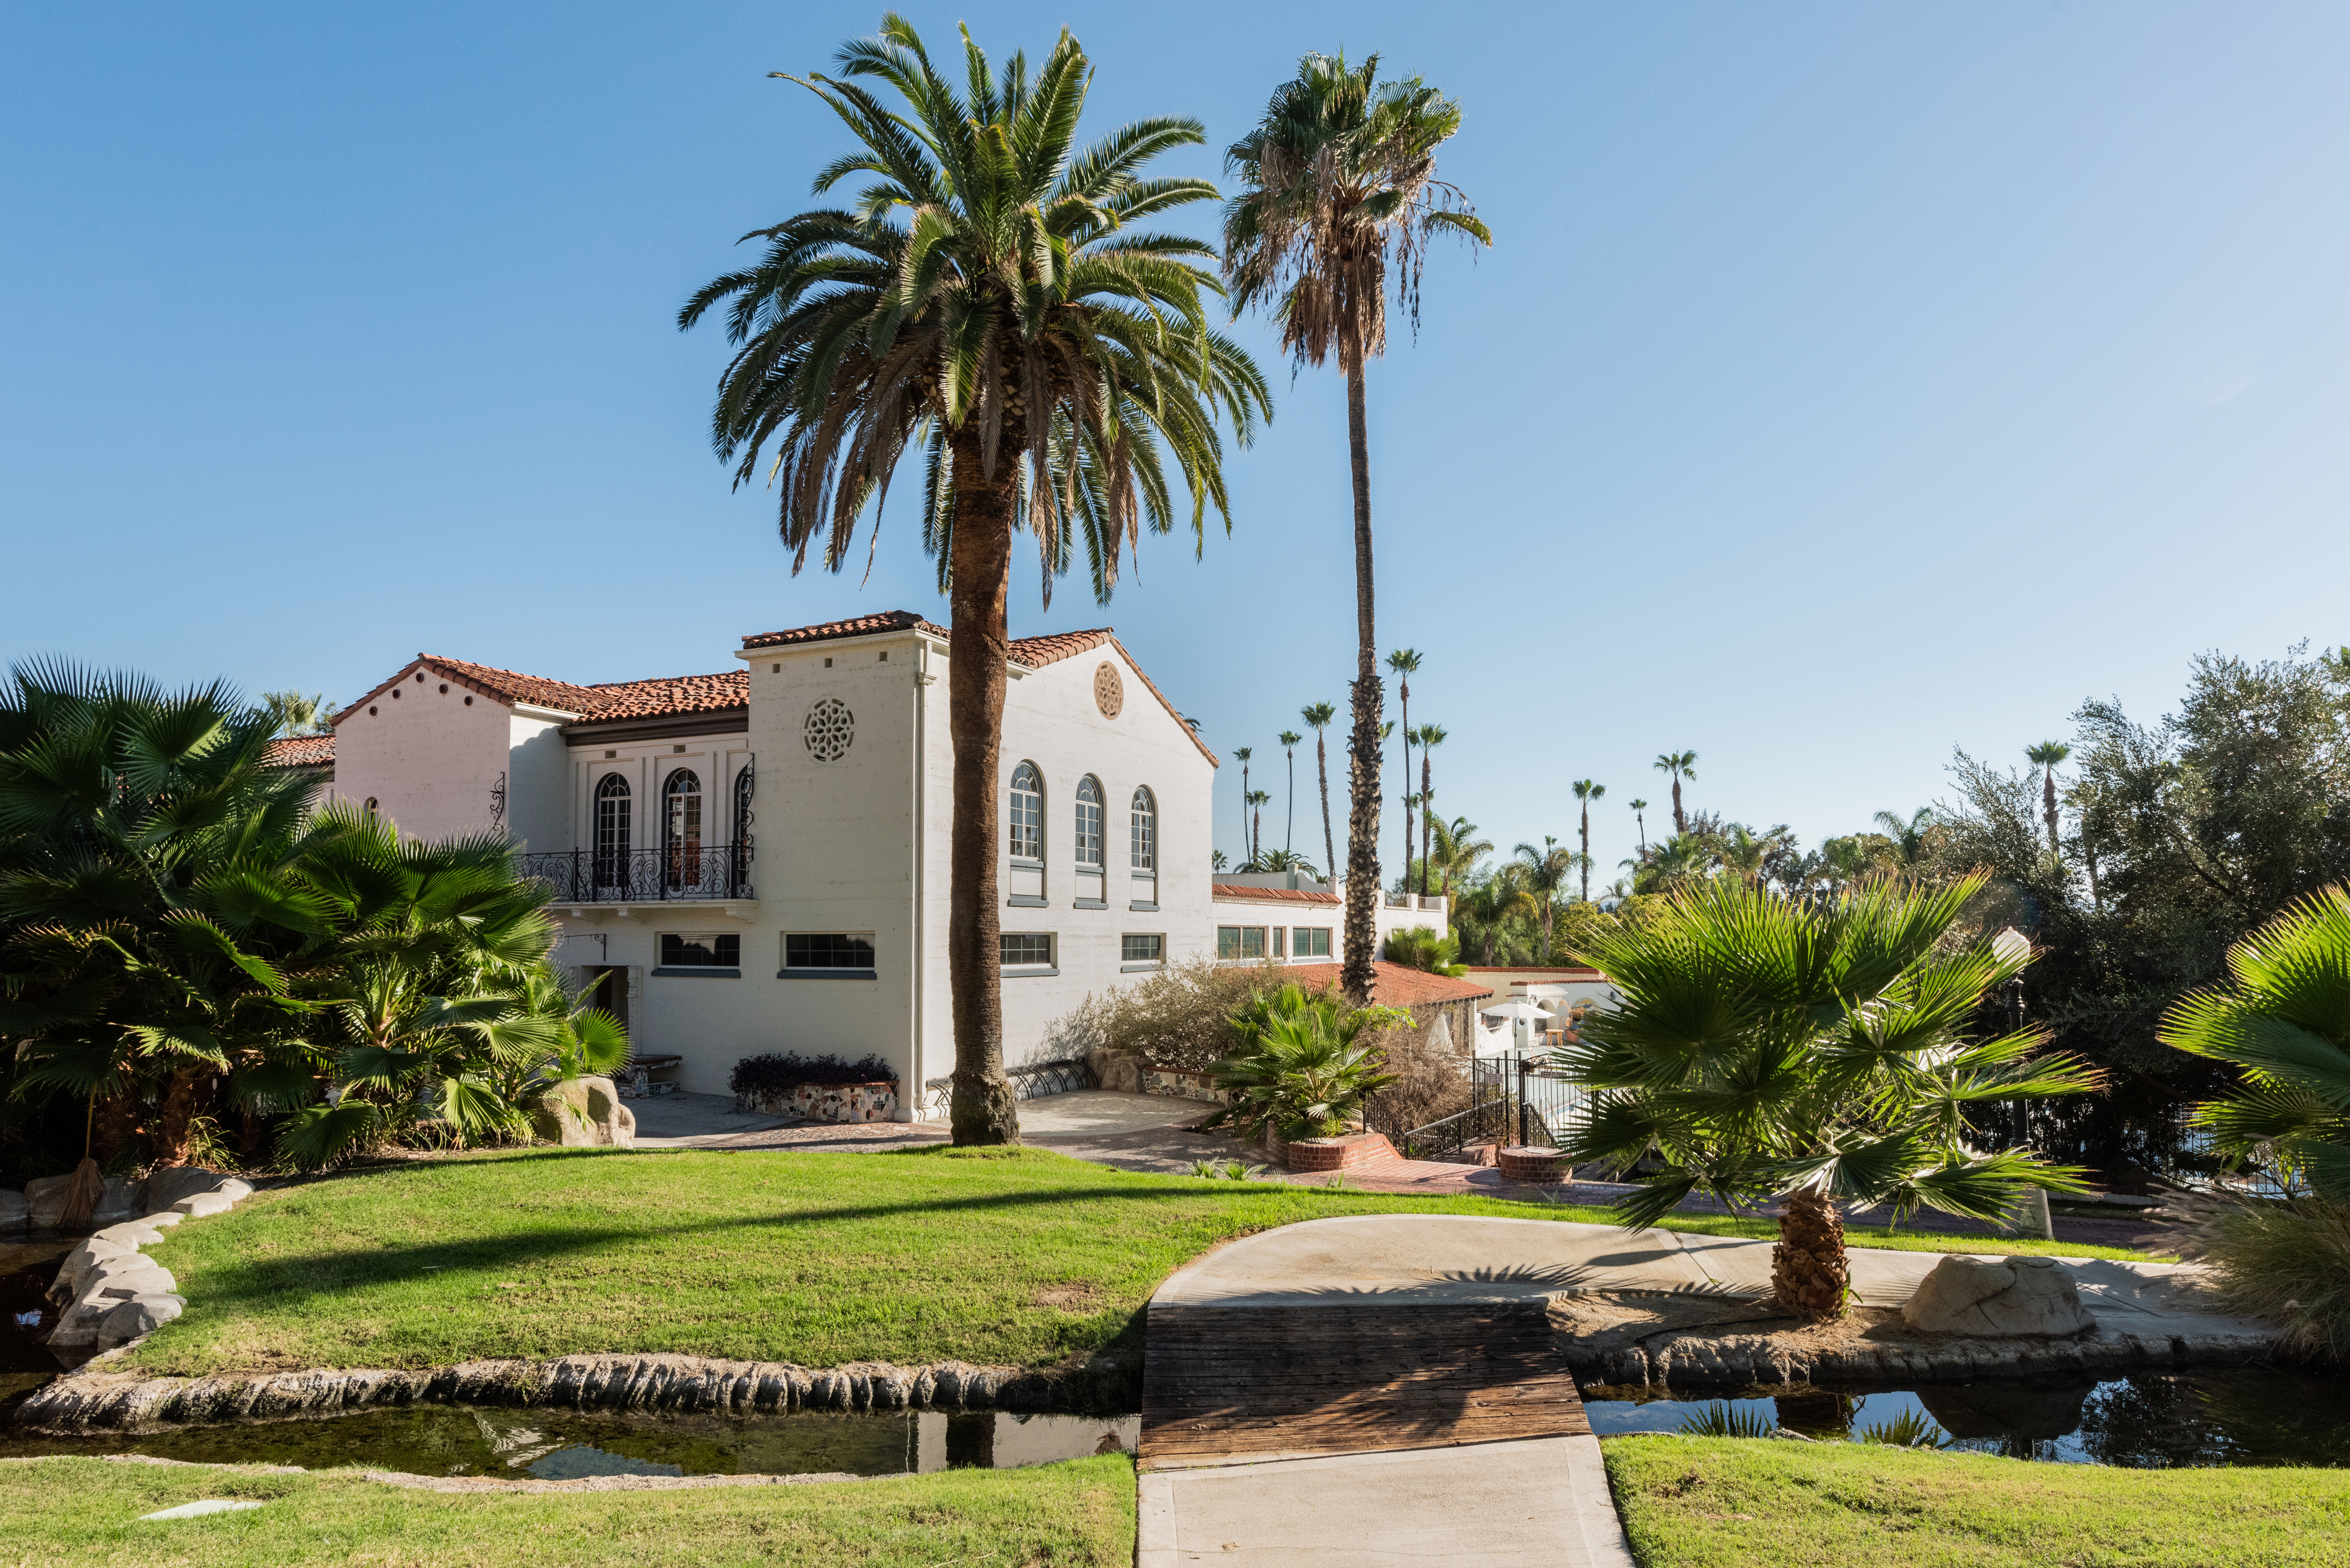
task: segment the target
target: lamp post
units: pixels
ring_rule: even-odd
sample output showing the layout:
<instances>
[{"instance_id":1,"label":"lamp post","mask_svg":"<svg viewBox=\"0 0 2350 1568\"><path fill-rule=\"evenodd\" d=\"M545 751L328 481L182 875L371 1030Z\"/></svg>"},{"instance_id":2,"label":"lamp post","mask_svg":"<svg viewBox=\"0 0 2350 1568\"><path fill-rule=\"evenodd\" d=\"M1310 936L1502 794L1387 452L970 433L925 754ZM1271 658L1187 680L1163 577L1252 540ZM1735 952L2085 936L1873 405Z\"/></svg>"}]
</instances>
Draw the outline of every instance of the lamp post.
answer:
<instances>
[{"instance_id":1,"label":"lamp post","mask_svg":"<svg viewBox=\"0 0 2350 1568\"><path fill-rule=\"evenodd\" d=\"M2019 1234L2053 1241L2053 1220L2045 1189L2030 1186L2020 1195L2009 1217ZM2006 961L2023 961L2030 957L2030 940L2011 926L1992 939L1993 951ZM2023 980L2020 971L2005 986L2011 1032L2019 1033L2026 1026ZM2029 1145L2029 1118L2024 1101L2010 1101L2012 1139L2014 1144Z\"/></svg>"}]
</instances>

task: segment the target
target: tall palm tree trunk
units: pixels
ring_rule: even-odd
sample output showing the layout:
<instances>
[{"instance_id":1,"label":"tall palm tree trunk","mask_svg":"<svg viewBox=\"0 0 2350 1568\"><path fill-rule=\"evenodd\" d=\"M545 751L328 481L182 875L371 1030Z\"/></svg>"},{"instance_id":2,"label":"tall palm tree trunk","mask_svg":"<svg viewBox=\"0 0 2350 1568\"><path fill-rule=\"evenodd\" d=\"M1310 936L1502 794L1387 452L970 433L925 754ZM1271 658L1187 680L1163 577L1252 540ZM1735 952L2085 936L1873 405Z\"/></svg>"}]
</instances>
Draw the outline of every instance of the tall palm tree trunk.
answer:
<instances>
[{"instance_id":1,"label":"tall palm tree trunk","mask_svg":"<svg viewBox=\"0 0 2350 1568\"><path fill-rule=\"evenodd\" d=\"M1345 896L1342 990L1352 1005L1367 1006L1371 998L1376 923L1374 900L1382 894L1376 840L1379 824L1381 754L1378 732L1383 693L1377 670L1374 584L1364 364L1357 335L1350 325L1344 333L1341 358L1347 379L1349 450L1353 492L1358 636L1357 678L1350 689L1352 721L1349 752L1349 847Z\"/></svg>"},{"instance_id":2,"label":"tall palm tree trunk","mask_svg":"<svg viewBox=\"0 0 2350 1568\"><path fill-rule=\"evenodd\" d=\"M1580 840L1580 848L1582 859L1581 873L1582 901L1589 903L1589 880L1591 865L1589 847L1588 804L1586 798L1581 812Z\"/></svg>"},{"instance_id":3,"label":"tall palm tree trunk","mask_svg":"<svg viewBox=\"0 0 2350 1568\"><path fill-rule=\"evenodd\" d=\"M997 850L1001 723L1008 677L1007 584L1015 487L1012 482L1015 460L999 454L995 482L983 480L976 435L957 441L954 451L955 520L952 540L948 722L953 745L949 949L949 972L956 1056L950 1108L952 1141L959 1145L1017 1142L1017 1108L1003 1071Z\"/></svg>"},{"instance_id":4,"label":"tall palm tree trunk","mask_svg":"<svg viewBox=\"0 0 2350 1568\"><path fill-rule=\"evenodd\" d=\"M1403 835L1402 875L1408 890L1413 843L1413 798L1409 793L1411 779L1410 757L1412 736L1409 724L1409 672L1399 672L1399 692L1400 723L1403 744L1402 784L1405 792L1400 798Z\"/></svg>"},{"instance_id":5,"label":"tall palm tree trunk","mask_svg":"<svg viewBox=\"0 0 2350 1568\"><path fill-rule=\"evenodd\" d=\"M1294 848L1295 777L1294 747L1284 748L1287 760L1287 780L1284 837L1284 852L1289 854Z\"/></svg>"},{"instance_id":6,"label":"tall palm tree trunk","mask_svg":"<svg viewBox=\"0 0 2350 1568\"><path fill-rule=\"evenodd\" d=\"M1679 774L1675 774L1671 778L1672 809L1677 835L1685 835L1687 831L1686 818L1683 811L1681 784Z\"/></svg>"},{"instance_id":7,"label":"tall palm tree trunk","mask_svg":"<svg viewBox=\"0 0 2350 1568\"><path fill-rule=\"evenodd\" d=\"M1850 1282L1842 1218L1827 1196L1806 1189L1787 1198L1780 1221L1780 1238L1773 1252L1773 1288L1779 1306L1804 1319L1833 1319L1842 1315Z\"/></svg>"},{"instance_id":8,"label":"tall palm tree trunk","mask_svg":"<svg viewBox=\"0 0 2350 1568\"><path fill-rule=\"evenodd\" d=\"M1423 899L1427 898L1429 888L1429 865L1432 831L1432 812L1430 803L1432 794L1431 748L1423 744L1421 754L1420 828L1420 871L1419 891Z\"/></svg>"},{"instance_id":9,"label":"tall palm tree trunk","mask_svg":"<svg viewBox=\"0 0 2350 1568\"><path fill-rule=\"evenodd\" d=\"M1321 810L1326 843L1326 857L1323 866L1325 877L1336 877L1339 871L1336 860L1328 797L1326 754L1326 746L1324 732L1316 729L1317 772L1319 782Z\"/></svg>"},{"instance_id":10,"label":"tall palm tree trunk","mask_svg":"<svg viewBox=\"0 0 2350 1568\"><path fill-rule=\"evenodd\" d=\"M2059 857L2061 853L2059 844L2059 816L2057 797L2053 776L2053 763L2047 765L2043 776L2043 815L2048 834L2052 857Z\"/></svg>"}]
</instances>

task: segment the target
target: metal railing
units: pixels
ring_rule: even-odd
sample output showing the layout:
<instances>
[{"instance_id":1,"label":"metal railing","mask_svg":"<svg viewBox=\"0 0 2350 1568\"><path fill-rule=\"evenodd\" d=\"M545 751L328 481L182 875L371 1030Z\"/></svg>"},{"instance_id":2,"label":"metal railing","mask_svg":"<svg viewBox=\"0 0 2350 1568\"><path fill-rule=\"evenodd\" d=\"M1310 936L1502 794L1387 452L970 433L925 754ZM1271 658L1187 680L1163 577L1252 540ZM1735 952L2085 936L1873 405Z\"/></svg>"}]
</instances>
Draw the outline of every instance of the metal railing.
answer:
<instances>
[{"instance_id":1,"label":"metal railing","mask_svg":"<svg viewBox=\"0 0 2350 1568\"><path fill-rule=\"evenodd\" d=\"M747 899L754 897L750 878L751 845L687 845L667 848L529 853L516 856L518 874L550 887L555 902L575 904L632 904L668 901Z\"/></svg>"},{"instance_id":2,"label":"metal railing","mask_svg":"<svg viewBox=\"0 0 2350 1568\"><path fill-rule=\"evenodd\" d=\"M1560 1147L1561 1136L1581 1114L1588 1091L1564 1073L1545 1066L1546 1054L1536 1052L1479 1057L1470 1064L1470 1106L1421 1127L1401 1130L1373 1126L1372 1130L1384 1131L1404 1158L1441 1159L1458 1155L1464 1147L1482 1142L1505 1142L1528 1147Z\"/></svg>"}]
</instances>

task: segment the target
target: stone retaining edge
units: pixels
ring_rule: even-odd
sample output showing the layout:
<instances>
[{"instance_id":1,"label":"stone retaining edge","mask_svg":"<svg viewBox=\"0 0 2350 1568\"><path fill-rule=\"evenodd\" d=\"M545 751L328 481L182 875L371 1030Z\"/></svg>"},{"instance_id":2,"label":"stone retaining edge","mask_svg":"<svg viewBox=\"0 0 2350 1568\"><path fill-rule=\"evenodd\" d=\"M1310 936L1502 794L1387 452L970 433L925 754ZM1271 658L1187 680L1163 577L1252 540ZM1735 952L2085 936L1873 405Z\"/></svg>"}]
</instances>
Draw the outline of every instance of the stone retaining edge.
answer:
<instances>
[{"instance_id":1,"label":"stone retaining edge","mask_svg":"<svg viewBox=\"0 0 2350 1568\"><path fill-rule=\"evenodd\" d=\"M100 1372L68 1375L35 1391L14 1412L15 1426L57 1436L113 1431L141 1433L185 1426L324 1417L422 1403L622 1409L671 1413L779 1414L795 1410L1021 1409L1131 1407L1137 1369L1111 1355L1043 1369L946 1362L914 1367L871 1362L825 1369L673 1355L569 1355L550 1361L485 1360L432 1369L321 1369L283 1374L186 1377Z\"/></svg>"},{"instance_id":2,"label":"stone retaining edge","mask_svg":"<svg viewBox=\"0 0 2350 1568\"><path fill-rule=\"evenodd\" d=\"M2092 1338L2074 1340L1955 1339L1931 1347L1887 1347L1851 1352L1792 1352L1762 1335L1710 1335L1695 1333L1659 1335L1645 1344L1600 1349L1565 1339L1561 1351L1582 1384L1716 1387L1832 1381L1902 1381L1945 1383L1976 1379L2141 1373L2210 1365L2248 1365L2273 1358L2277 1344L2272 1336L2231 1333L2146 1336L2103 1329Z\"/></svg>"}]
</instances>

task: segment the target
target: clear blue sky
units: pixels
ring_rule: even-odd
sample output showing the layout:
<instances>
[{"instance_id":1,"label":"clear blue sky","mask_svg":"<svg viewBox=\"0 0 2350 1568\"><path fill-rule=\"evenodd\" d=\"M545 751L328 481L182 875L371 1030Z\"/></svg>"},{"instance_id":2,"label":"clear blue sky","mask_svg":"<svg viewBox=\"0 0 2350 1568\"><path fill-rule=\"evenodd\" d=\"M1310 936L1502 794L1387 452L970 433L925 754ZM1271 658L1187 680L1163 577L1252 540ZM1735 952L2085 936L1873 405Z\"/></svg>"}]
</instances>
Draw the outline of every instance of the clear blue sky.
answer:
<instances>
[{"instance_id":1,"label":"clear blue sky","mask_svg":"<svg viewBox=\"0 0 2350 1568\"><path fill-rule=\"evenodd\" d=\"M1493 252L1437 255L1418 344L1401 333L1370 381L1383 645L1425 651L1412 716L1446 724L1439 801L1503 842L1573 831L1572 778L1607 784L1593 848L1605 867L1632 848L1628 797L1663 798L1658 751L1700 752L1693 803L1816 839L1941 794L1951 746L2012 760L2091 694L2116 694L2149 720L2174 701L2194 652L2342 641L2350 394L2343 7L2116 4L1192 6L1180 34L1127 5L910 7L936 45L964 17L990 49L1042 51L1066 20L1097 62L1092 129L1152 111L1201 116L1212 145L1175 165L1207 174L1305 48L1375 49L1461 99L1467 124L1442 161L1497 234ZM583 681L723 669L739 635L899 605L941 614L909 514L892 516L872 581L789 574L765 493L732 494L704 436L722 339L672 329L682 296L733 260L735 235L795 211L846 132L773 69L810 70L880 15L834 6L17 5L0 26L0 509L9 588L1 649L352 697L421 649ZM1343 702L1353 638L1342 402L1335 372L1289 374L1250 325L1281 397L1266 438L1234 462L1235 528L1205 554L1158 540L1107 612L1072 577L1044 613L1027 556L1014 576L1015 634L1111 622L1220 753L1272 738L1310 700ZM1239 846L1239 778L1219 777L1221 845ZM1305 774L1297 838L1320 857Z\"/></svg>"}]
</instances>

